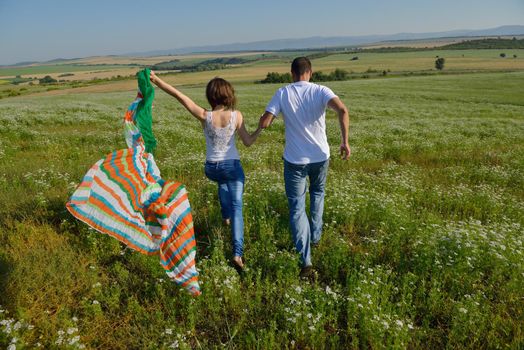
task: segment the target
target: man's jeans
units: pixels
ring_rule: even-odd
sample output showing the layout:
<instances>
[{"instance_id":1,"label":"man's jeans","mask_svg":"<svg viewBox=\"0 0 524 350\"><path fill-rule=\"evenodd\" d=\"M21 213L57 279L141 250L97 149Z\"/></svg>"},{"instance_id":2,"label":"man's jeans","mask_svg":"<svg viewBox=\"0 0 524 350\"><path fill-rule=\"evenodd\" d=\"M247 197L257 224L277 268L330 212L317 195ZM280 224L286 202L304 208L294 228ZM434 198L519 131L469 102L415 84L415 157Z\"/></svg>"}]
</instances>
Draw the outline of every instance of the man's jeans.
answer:
<instances>
[{"instance_id":1,"label":"man's jeans","mask_svg":"<svg viewBox=\"0 0 524 350\"><path fill-rule=\"evenodd\" d=\"M290 216L290 227L294 244L301 257L301 262L303 267L311 265L311 254L310 247L311 243L315 244L320 241L322 230L322 218L324 206L325 186L329 162L329 159L322 162L299 165L288 162L284 159L284 177L286 193L288 201ZM306 214L306 193L307 177L309 177L310 209L310 220Z\"/></svg>"},{"instance_id":2,"label":"man's jeans","mask_svg":"<svg viewBox=\"0 0 524 350\"><path fill-rule=\"evenodd\" d=\"M243 256L243 241L244 233L243 214L242 209L243 203L242 199L243 195L245 176L239 160L226 160L215 162L206 162L205 167L205 174L209 179L218 183L218 195L221 207L222 219L231 219L233 252L234 256Z\"/></svg>"}]
</instances>

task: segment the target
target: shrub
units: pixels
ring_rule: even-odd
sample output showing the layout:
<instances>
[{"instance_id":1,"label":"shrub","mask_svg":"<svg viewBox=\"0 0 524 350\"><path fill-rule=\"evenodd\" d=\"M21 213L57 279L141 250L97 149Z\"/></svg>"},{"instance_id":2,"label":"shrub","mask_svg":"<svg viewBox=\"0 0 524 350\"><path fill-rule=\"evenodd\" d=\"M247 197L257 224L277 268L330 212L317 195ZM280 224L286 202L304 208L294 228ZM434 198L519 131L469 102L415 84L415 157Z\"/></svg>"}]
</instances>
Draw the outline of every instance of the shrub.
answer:
<instances>
[{"instance_id":1,"label":"shrub","mask_svg":"<svg viewBox=\"0 0 524 350\"><path fill-rule=\"evenodd\" d=\"M439 70L442 70L444 68L445 60L446 59L439 57L441 58L437 58L435 62L435 68Z\"/></svg>"},{"instance_id":2,"label":"shrub","mask_svg":"<svg viewBox=\"0 0 524 350\"><path fill-rule=\"evenodd\" d=\"M39 83L42 84L56 83L57 81L57 80L48 75L43 78L39 79Z\"/></svg>"},{"instance_id":3,"label":"shrub","mask_svg":"<svg viewBox=\"0 0 524 350\"><path fill-rule=\"evenodd\" d=\"M331 74L332 80L339 81L347 80L348 76L348 72L344 70L340 69L334 69L336 70L332 73Z\"/></svg>"},{"instance_id":4,"label":"shrub","mask_svg":"<svg viewBox=\"0 0 524 350\"><path fill-rule=\"evenodd\" d=\"M312 76L311 80L315 82L327 81L329 80L329 76L324 73L320 71L316 72L314 72Z\"/></svg>"},{"instance_id":5,"label":"shrub","mask_svg":"<svg viewBox=\"0 0 524 350\"><path fill-rule=\"evenodd\" d=\"M292 82L292 78L290 73L285 73L281 74L276 72L268 72L266 78L260 82L263 83L290 83Z\"/></svg>"},{"instance_id":6,"label":"shrub","mask_svg":"<svg viewBox=\"0 0 524 350\"><path fill-rule=\"evenodd\" d=\"M503 58L507 57L506 56L506 54L504 53L500 53L500 57Z\"/></svg>"}]
</instances>

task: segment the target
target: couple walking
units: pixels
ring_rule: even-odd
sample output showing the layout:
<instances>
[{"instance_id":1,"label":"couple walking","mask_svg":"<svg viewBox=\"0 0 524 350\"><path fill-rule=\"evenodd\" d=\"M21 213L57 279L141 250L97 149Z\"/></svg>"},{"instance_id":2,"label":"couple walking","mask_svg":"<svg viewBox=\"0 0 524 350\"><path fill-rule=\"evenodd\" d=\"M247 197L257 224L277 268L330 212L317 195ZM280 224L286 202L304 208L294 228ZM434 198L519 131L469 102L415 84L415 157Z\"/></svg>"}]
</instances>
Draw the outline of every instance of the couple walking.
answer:
<instances>
[{"instance_id":1,"label":"couple walking","mask_svg":"<svg viewBox=\"0 0 524 350\"><path fill-rule=\"evenodd\" d=\"M245 176L240 161L240 157L235 145L235 132L246 146L253 144L263 129L269 127L275 118L282 114L285 126L284 175L285 187L290 213L290 227L294 244L300 254L301 266L300 277L310 277L313 273L311 258L311 245L317 245L321 239L325 188L330 153L326 134L325 117L326 107L333 109L338 115L341 132L340 154L344 160L350 156L350 148L348 142L349 116L346 106L329 88L309 82L312 75L311 63L307 57L298 57L290 64L293 83L279 89L273 96L260 120L257 130L251 134L247 132L242 113L236 109L236 99L234 89L230 83L220 78L211 79L206 88L206 96L212 110L204 109L174 87L166 83L152 72L150 76L151 82L178 100L202 125L206 141L206 154L205 173L208 178L217 183L222 216L225 223L231 225L233 248L233 264L238 271L244 269L243 248L243 231L242 200ZM306 192L307 178L309 178L310 210L310 219L306 213Z\"/></svg>"}]
</instances>

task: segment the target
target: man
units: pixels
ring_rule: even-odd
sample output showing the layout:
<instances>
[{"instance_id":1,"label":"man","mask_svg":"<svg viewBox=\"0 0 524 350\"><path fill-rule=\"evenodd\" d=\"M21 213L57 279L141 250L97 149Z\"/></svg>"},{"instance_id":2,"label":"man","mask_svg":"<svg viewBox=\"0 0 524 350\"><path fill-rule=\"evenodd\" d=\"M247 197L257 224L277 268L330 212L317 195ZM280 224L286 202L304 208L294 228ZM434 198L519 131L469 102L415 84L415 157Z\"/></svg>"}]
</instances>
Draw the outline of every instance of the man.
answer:
<instances>
[{"instance_id":1,"label":"man","mask_svg":"<svg viewBox=\"0 0 524 350\"><path fill-rule=\"evenodd\" d=\"M291 71L293 82L277 91L267 106L266 111L260 119L260 127L267 128L280 113L282 113L285 127L284 173L285 187L290 213L290 226L294 244L301 257L301 267L300 278L310 278L314 274L311 261L311 244L315 246L319 243L322 231L322 219L324 204L325 185L330 155L326 132L325 119L326 107L333 109L338 115L341 132L340 154L344 160L348 159L351 151L348 143L349 115L346 106L329 88L309 82L312 75L311 61L305 57L298 57L291 63ZM306 214L305 201L307 178L309 176L310 212L310 220Z\"/></svg>"}]
</instances>

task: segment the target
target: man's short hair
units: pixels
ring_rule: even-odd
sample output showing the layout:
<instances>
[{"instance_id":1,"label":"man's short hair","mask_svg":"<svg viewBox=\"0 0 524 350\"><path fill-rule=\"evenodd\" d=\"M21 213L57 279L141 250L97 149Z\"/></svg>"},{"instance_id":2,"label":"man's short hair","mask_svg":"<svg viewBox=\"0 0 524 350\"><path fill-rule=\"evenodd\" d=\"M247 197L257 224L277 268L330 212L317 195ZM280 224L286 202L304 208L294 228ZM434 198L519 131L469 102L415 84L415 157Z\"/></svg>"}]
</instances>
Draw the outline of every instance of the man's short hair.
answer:
<instances>
[{"instance_id":1,"label":"man's short hair","mask_svg":"<svg viewBox=\"0 0 524 350\"><path fill-rule=\"evenodd\" d=\"M293 60L293 61L291 65L291 71L294 75L299 76L303 75L305 73L312 70L312 68L310 60L306 57L298 57Z\"/></svg>"}]
</instances>

